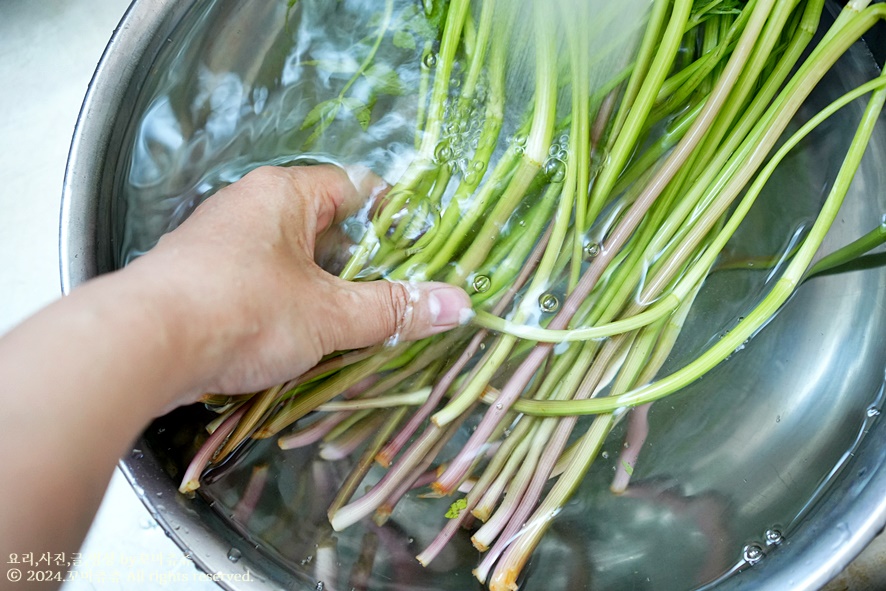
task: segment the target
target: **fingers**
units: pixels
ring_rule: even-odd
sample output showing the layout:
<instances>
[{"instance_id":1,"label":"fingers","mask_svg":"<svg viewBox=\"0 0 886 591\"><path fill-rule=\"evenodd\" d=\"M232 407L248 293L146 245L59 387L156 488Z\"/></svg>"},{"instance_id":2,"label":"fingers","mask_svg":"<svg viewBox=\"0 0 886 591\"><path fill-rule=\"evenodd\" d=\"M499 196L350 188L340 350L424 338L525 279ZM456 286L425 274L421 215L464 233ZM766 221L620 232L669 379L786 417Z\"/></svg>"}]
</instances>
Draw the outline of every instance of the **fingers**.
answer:
<instances>
[{"instance_id":1,"label":"fingers","mask_svg":"<svg viewBox=\"0 0 886 591\"><path fill-rule=\"evenodd\" d=\"M361 208L367 205L373 205L386 195L390 187L383 179L366 167L361 165L346 165L342 167L355 188L357 198L352 201L343 203L336 213L335 222L339 223L347 217L356 213Z\"/></svg>"},{"instance_id":2,"label":"fingers","mask_svg":"<svg viewBox=\"0 0 886 591\"><path fill-rule=\"evenodd\" d=\"M409 284L400 282L376 281L363 283L340 282L334 294L333 313L327 320L327 329L323 331L333 341L325 343L329 351L359 348L381 343L389 340L406 341L416 340L454 328L467 322L472 316L470 299L464 291L459 288L443 283L430 282Z\"/></svg>"},{"instance_id":3,"label":"fingers","mask_svg":"<svg viewBox=\"0 0 886 591\"><path fill-rule=\"evenodd\" d=\"M321 165L279 168L265 167L257 169L249 175L284 175L289 178L291 192L304 200L309 211L316 221L315 234L321 234L334 223L338 223L356 212L374 195L385 190L387 186L382 179L365 167L357 166L349 166L345 168L327 164Z\"/></svg>"},{"instance_id":4,"label":"fingers","mask_svg":"<svg viewBox=\"0 0 886 591\"><path fill-rule=\"evenodd\" d=\"M343 269L350 257L349 247L354 243L341 224L347 217L357 214L357 219L365 223L369 218L371 206L386 194L389 188L385 181L364 166L356 165L345 165L343 169L356 191L341 203L335 213L333 224L319 235L314 246L314 260L330 273L337 274Z\"/></svg>"}]
</instances>

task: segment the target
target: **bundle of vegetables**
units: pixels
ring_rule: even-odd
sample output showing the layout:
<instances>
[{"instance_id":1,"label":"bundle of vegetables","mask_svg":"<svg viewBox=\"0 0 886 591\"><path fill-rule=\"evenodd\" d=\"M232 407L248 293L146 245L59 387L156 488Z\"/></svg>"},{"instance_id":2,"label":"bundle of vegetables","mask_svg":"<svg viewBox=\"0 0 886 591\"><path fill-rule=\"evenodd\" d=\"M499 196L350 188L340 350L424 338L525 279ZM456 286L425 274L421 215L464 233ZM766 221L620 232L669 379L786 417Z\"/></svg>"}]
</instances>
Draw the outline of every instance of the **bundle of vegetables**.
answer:
<instances>
[{"instance_id":1,"label":"bundle of vegetables","mask_svg":"<svg viewBox=\"0 0 886 591\"><path fill-rule=\"evenodd\" d=\"M336 531L371 515L383 523L405 492L429 485L433 495L462 494L452 504L442 531L417 559L428 564L461 527L480 521L471 541L485 554L474 574L492 589L516 589L518 575L561 507L569 500L616 423L629 416L626 447L611 489L625 491L645 434L647 405L698 379L755 335L809 275L881 244L882 227L812 267L811 263L844 198L886 97L886 77L874 79L834 102L785 139L783 132L810 92L846 49L886 13L886 6L851 0L815 47L808 47L818 27L825 0L653 0L636 47L592 47L594 38L622 8L616 3L568 3L453 0L425 5L423 28L439 35L417 47L411 32L392 28L393 0L387 0L375 40L358 73L366 73L381 42L416 47L422 52L415 159L374 210L340 275L348 279L445 280L471 292L476 312L471 326L414 343L389 342L385 346L332 355L306 374L248 398L206 397L220 414L182 483L183 493L197 489L203 469L230 456L249 439L279 436L280 448L289 449L322 441L321 456L332 460L362 450L328 512ZM871 97L842 166L815 221L764 298L724 336L679 370L659 376L702 285L778 163L817 125L845 105L869 93ZM350 82L336 100L318 105L303 122L313 142L348 108L365 128L371 124L369 107L345 96ZM507 81L515 76L534 80L533 99L516 134L503 138ZM440 453L469 420L474 421L466 442L451 458ZM374 462L388 470L363 494L356 493ZM513 35L532 49L529 70L520 60ZM578 422L581 415L596 415L591 423Z\"/></svg>"}]
</instances>

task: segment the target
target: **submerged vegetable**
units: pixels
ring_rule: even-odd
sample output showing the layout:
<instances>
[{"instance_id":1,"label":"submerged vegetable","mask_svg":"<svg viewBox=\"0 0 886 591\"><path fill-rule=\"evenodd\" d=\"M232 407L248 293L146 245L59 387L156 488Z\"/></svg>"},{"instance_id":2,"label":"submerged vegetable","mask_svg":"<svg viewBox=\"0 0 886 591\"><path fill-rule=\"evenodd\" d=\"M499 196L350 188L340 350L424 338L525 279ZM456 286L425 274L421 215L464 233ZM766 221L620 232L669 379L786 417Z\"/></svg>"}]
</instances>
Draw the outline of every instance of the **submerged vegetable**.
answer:
<instances>
[{"instance_id":1,"label":"submerged vegetable","mask_svg":"<svg viewBox=\"0 0 886 591\"><path fill-rule=\"evenodd\" d=\"M373 125L373 104L380 95L404 92L395 73L372 60L383 43L422 54L415 158L365 223L341 275L349 279L446 280L472 292L476 312L472 327L428 339L332 356L304 375L245 400L206 399L219 407L223 417L186 474L181 491L194 491L204 467L227 457L251 438L278 437L283 450L322 441L320 456L331 459L362 449L362 455L329 508L330 525L338 531L370 516L383 523L403 495L416 486L430 487L433 495L454 495L439 535L417 558L428 565L469 518L481 521L471 540L485 554L473 573L492 589L517 589L517 579L539 541L582 480L616 423L629 415L628 442L611 489L618 493L628 488L646 429L646 405L695 381L734 352L766 324L807 276L871 249L884 241L882 227L813 268L813 259L842 202L886 98L886 77L876 78L843 97L785 138L785 130L809 93L843 52L886 13L885 6L851 1L815 47L808 47L818 26L824 0L787 1L765 0L652 0L637 40L625 34L609 45L595 42L607 28L625 26L621 3L467 0L428 4L409 19L394 18L393 0L387 0L368 51L336 97L316 104L301 124L307 148L331 131L337 118L353 116L364 131ZM706 277L717 270L718 258L777 166L815 126L848 103L867 94L869 102L838 175L817 218L766 295L731 330L681 369L659 377ZM501 137L512 80L531 80L532 98L513 138ZM482 415L458 453L442 457L441 452L474 413ZM357 492L374 461L388 470L367 492ZM359 96L351 92L359 79L366 79L370 92ZM306 425L299 421L314 412L329 414ZM588 426L577 419L588 414L597 416Z\"/></svg>"}]
</instances>

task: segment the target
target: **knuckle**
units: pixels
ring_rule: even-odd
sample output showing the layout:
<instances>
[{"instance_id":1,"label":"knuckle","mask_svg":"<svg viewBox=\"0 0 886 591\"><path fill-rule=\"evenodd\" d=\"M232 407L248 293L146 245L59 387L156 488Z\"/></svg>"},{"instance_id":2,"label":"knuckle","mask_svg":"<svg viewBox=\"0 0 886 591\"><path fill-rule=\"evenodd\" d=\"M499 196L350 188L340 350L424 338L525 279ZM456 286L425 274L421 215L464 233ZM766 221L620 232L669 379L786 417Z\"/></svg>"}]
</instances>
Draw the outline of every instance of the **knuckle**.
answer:
<instances>
[{"instance_id":1,"label":"knuckle","mask_svg":"<svg viewBox=\"0 0 886 591\"><path fill-rule=\"evenodd\" d=\"M301 175L290 168L284 168L266 165L256 168L247 175L248 179L264 192L269 192L281 194L299 193L299 188L302 182L300 179Z\"/></svg>"},{"instance_id":2,"label":"knuckle","mask_svg":"<svg viewBox=\"0 0 886 591\"><path fill-rule=\"evenodd\" d=\"M389 282L387 291L389 300L387 303L387 308L389 312L388 321L389 334L394 335L402 332L407 325L412 307L412 299L408 289L404 284L397 282Z\"/></svg>"},{"instance_id":3,"label":"knuckle","mask_svg":"<svg viewBox=\"0 0 886 591\"><path fill-rule=\"evenodd\" d=\"M278 168L271 166L261 166L248 173L248 176L252 179L258 182L274 182L281 178L280 170Z\"/></svg>"}]
</instances>

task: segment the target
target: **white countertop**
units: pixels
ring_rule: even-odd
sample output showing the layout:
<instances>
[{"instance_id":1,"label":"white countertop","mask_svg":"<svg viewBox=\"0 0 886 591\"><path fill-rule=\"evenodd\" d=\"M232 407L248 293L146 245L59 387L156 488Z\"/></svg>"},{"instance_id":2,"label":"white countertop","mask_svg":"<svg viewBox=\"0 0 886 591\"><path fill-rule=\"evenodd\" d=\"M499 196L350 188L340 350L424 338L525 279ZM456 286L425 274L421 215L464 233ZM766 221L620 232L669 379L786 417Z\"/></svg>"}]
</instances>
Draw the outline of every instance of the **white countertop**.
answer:
<instances>
[{"instance_id":1,"label":"white countertop","mask_svg":"<svg viewBox=\"0 0 886 591\"><path fill-rule=\"evenodd\" d=\"M0 102L0 219L0 334L60 295L58 264L58 213L66 157L77 114L90 77L106 43L129 3L125 0L73 0L46 2L30 0L0 0L0 79L5 83ZM213 583L193 580L194 568L156 524L118 471L110 483L107 495L82 550L81 579L65 585L64 591L127 589L160 589L181 576L188 576L187 589L217 589ZM881 536L843 575L826 588L830 591L872 591L886 589L886 540Z\"/></svg>"}]
</instances>

